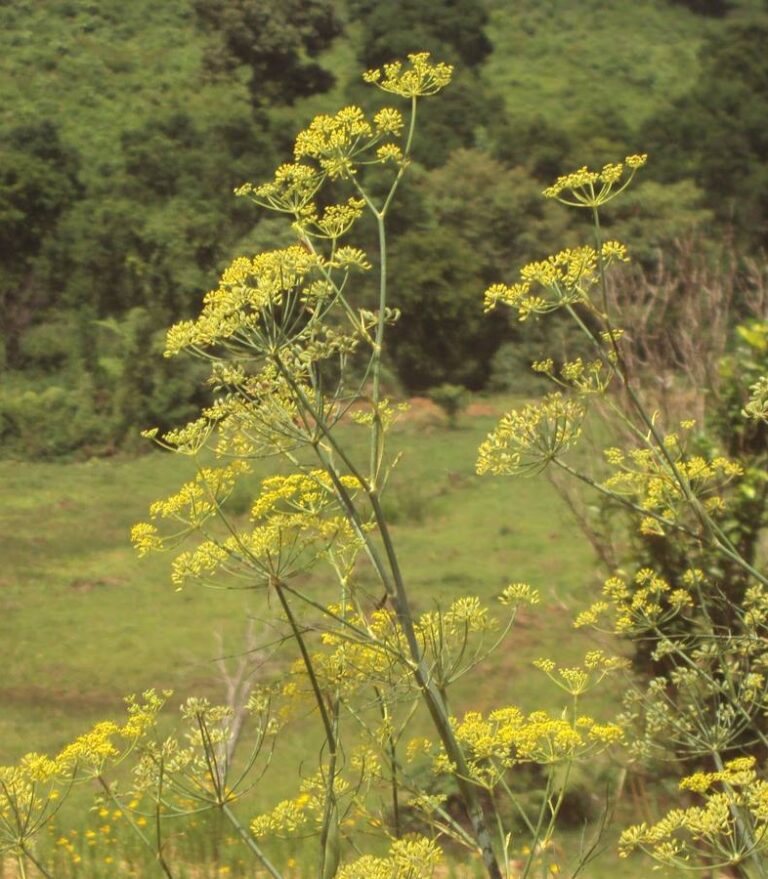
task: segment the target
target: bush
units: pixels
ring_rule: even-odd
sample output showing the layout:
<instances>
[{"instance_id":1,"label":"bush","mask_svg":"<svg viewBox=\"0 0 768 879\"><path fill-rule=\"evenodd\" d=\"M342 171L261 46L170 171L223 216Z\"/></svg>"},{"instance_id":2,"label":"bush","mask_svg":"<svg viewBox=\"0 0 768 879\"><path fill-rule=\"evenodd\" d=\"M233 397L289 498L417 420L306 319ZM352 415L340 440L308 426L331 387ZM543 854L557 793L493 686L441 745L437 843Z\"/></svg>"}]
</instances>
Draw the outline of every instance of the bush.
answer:
<instances>
[{"instance_id":1,"label":"bush","mask_svg":"<svg viewBox=\"0 0 768 879\"><path fill-rule=\"evenodd\" d=\"M442 409L447 418L449 427L455 429L458 425L458 416L467 406L469 402L469 395L465 387L448 383L443 384L430 390L428 395L431 400Z\"/></svg>"}]
</instances>

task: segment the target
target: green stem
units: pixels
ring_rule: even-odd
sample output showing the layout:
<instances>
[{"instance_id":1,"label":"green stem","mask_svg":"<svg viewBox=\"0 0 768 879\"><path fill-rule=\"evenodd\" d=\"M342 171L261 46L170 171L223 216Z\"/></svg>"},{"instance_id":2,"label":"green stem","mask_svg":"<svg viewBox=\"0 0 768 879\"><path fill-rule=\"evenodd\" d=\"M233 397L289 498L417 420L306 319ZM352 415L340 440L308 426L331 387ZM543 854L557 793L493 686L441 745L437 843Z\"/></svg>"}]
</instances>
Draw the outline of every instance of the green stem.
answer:
<instances>
[{"instance_id":1,"label":"green stem","mask_svg":"<svg viewBox=\"0 0 768 879\"><path fill-rule=\"evenodd\" d=\"M371 441L369 481L372 490L376 490L381 462L382 452L381 446L382 436L381 418L379 409L381 393L380 387L381 375L381 357L384 339L385 327L385 313L387 297L387 255L386 232L383 215L379 212L376 216L379 242L380 264L379 291L379 310L372 356L372 396L373 418Z\"/></svg>"},{"instance_id":2,"label":"green stem","mask_svg":"<svg viewBox=\"0 0 768 879\"><path fill-rule=\"evenodd\" d=\"M335 739L333 733L333 729L322 692L301 630L283 592L283 585L278 579L274 579L272 584L277 594L302 657L321 717L329 749L333 752Z\"/></svg>"},{"instance_id":3,"label":"green stem","mask_svg":"<svg viewBox=\"0 0 768 879\"><path fill-rule=\"evenodd\" d=\"M223 813L227 818L244 843L259 860L274 879L283 879L282 875L279 871L262 851L255 841L238 819L227 804L223 804L221 807Z\"/></svg>"},{"instance_id":4,"label":"green stem","mask_svg":"<svg viewBox=\"0 0 768 879\"><path fill-rule=\"evenodd\" d=\"M766 873L763 860L756 850L757 846L753 827L748 825L738 807L731 801L728 808L731 814L739 836L738 843L748 848L750 853L747 857L747 863L753 864L756 869L756 875L761 879L765 879ZM719 751L712 751L712 757L718 772L724 772L725 768ZM732 794L734 790L730 789Z\"/></svg>"},{"instance_id":5,"label":"green stem","mask_svg":"<svg viewBox=\"0 0 768 879\"><path fill-rule=\"evenodd\" d=\"M163 845L162 836L161 802L163 799L163 782L164 764L161 758L159 765L158 793L155 812L155 827L157 843L156 850L156 856L162 870L169 879L173 879L173 875L166 861L162 851Z\"/></svg>"},{"instance_id":6,"label":"green stem","mask_svg":"<svg viewBox=\"0 0 768 879\"><path fill-rule=\"evenodd\" d=\"M395 738L392 733L388 708L378 687L373 687L378 702L383 723L387 725L387 739L391 768L391 791L393 814L394 832L395 838L399 839L402 836L399 800L399 793L397 772L398 766L396 749L397 745Z\"/></svg>"},{"instance_id":7,"label":"green stem","mask_svg":"<svg viewBox=\"0 0 768 879\"><path fill-rule=\"evenodd\" d=\"M320 839L322 854L322 868L319 875L326 879L329 834L332 829L331 824L337 817L335 805L335 779L338 748L338 735L337 722L338 702L334 707L334 720L332 721L303 636L278 579L274 579L273 585L280 601L298 647L310 682L321 717L329 750L328 782L323 823Z\"/></svg>"},{"instance_id":8,"label":"green stem","mask_svg":"<svg viewBox=\"0 0 768 879\"><path fill-rule=\"evenodd\" d=\"M53 875L46 870L43 866L34 856L29 849L23 846L22 851L30 860L35 866L42 875L47 879L54 879ZM24 875L22 872L22 876Z\"/></svg>"},{"instance_id":9,"label":"green stem","mask_svg":"<svg viewBox=\"0 0 768 879\"><path fill-rule=\"evenodd\" d=\"M413 664L413 673L436 729L446 750L447 755L457 768L455 776L480 848L486 869L491 879L501 879L501 872L486 823L482 805L472 783L468 779L470 775L463 752L453 733L446 708L430 677L422 658L408 599L398 560L385 517L376 492L363 481L361 485L369 499L384 547L392 579L386 575L384 567L360 522L357 512L335 470L315 443L315 451L332 480L358 532L365 541L387 593L391 597L398 622L405 636ZM288 380L324 435L346 463L348 459L322 418L315 413L301 390L282 367Z\"/></svg>"},{"instance_id":10,"label":"green stem","mask_svg":"<svg viewBox=\"0 0 768 879\"><path fill-rule=\"evenodd\" d=\"M376 219L379 244L379 297L378 318L372 356L372 387L373 427L371 439L370 466L370 484L373 491L377 488L382 456L382 428L379 407L381 395L380 385L381 379L381 357L383 349L386 321L387 289L387 249L385 219L386 214L405 171L405 166L411 150L415 128L417 100L413 96L411 104L410 123L405 147L403 163L392 185L382 208L378 211L369 203Z\"/></svg>"},{"instance_id":11,"label":"green stem","mask_svg":"<svg viewBox=\"0 0 768 879\"><path fill-rule=\"evenodd\" d=\"M127 821L136 834L150 851L154 851L150 842L139 826L134 821L131 814L125 810L123 806L116 798L111 788L102 775L98 775L96 779L114 805L123 813Z\"/></svg>"},{"instance_id":12,"label":"green stem","mask_svg":"<svg viewBox=\"0 0 768 879\"><path fill-rule=\"evenodd\" d=\"M698 499L691 490L689 482L680 471L666 446L653 421L649 416L636 393L630 379L613 334L608 310L607 283L602 253L602 236L598 210L594 206L592 210L595 231L596 247L601 293L604 311L603 318L608 329L615 362L614 371L618 375L632 405L653 439L657 451L661 454L690 506L705 532L725 555L764 585L768 586L768 579L758 571L741 556L727 536L702 506ZM580 325L600 351L603 351L599 341L591 330L579 320Z\"/></svg>"},{"instance_id":13,"label":"green stem","mask_svg":"<svg viewBox=\"0 0 768 879\"><path fill-rule=\"evenodd\" d=\"M531 871L536 854L536 848L541 837L541 833L547 810L549 806L552 790L553 769L550 769L548 776L545 790L534 833L531 841L529 854L523 871L519 879L527 879Z\"/></svg>"},{"instance_id":14,"label":"green stem","mask_svg":"<svg viewBox=\"0 0 768 879\"><path fill-rule=\"evenodd\" d=\"M390 204L403 177L410 155L414 137L416 121L417 105L417 97L411 97L411 112L408 132L404 149L404 160L380 212L382 216L386 215Z\"/></svg>"}]
</instances>

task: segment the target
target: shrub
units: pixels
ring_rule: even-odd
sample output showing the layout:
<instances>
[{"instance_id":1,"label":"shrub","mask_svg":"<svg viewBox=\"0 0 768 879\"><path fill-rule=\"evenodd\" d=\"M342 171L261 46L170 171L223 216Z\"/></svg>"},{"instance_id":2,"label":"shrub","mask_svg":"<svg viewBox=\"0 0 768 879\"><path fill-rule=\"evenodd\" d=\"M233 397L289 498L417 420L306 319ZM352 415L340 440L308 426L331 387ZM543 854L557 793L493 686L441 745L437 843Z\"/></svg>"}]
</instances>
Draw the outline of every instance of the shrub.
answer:
<instances>
[{"instance_id":1,"label":"shrub","mask_svg":"<svg viewBox=\"0 0 768 879\"><path fill-rule=\"evenodd\" d=\"M432 401L441 408L447 417L449 426L454 429L458 426L458 415L468 406L469 396L466 387L445 383L429 391L429 396Z\"/></svg>"}]
</instances>

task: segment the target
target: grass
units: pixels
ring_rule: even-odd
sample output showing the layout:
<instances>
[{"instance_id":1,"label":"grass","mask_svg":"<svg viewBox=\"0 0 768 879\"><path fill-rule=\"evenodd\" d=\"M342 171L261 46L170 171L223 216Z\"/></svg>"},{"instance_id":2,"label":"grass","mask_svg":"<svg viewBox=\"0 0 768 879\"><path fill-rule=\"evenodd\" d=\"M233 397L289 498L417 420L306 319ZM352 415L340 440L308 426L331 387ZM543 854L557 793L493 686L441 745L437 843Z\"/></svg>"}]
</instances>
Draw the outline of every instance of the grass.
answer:
<instances>
[{"instance_id":1,"label":"grass","mask_svg":"<svg viewBox=\"0 0 768 879\"><path fill-rule=\"evenodd\" d=\"M0 761L13 760L33 742L38 749L55 749L92 716L119 710L121 695L151 686L214 693L217 689L215 633L220 633L228 647L237 650L246 616L269 617L273 612L262 593L189 589L177 594L168 581L168 557L136 558L128 542L129 526L146 515L148 503L175 488L189 473L189 461L157 452L143 457L62 464L0 462L0 555L5 559L0 579L0 635L7 646L0 696L6 709L0 721ZM530 580L547 596L549 617L568 629L569 617L563 605L585 594L593 582L590 554L550 486L542 479L511 482L480 479L473 474L474 449L493 423L492 416L465 420L465 428L455 431L406 425L395 437L404 454L389 503L406 576L418 608L425 610L472 590L489 599L511 580ZM555 630L535 636L543 651L563 638ZM56 713L58 723L50 725L41 706Z\"/></svg>"},{"instance_id":2,"label":"grass","mask_svg":"<svg viewBox=\"0 0 768 879\"><path fill-rule=\"evenodd\" d=\"M0 696L0 764L12 761L30 749L52 752L97 719L120 716L122 695L149 687L175 689L178 699L191 694L222 698L223 690L214 661L220 652L213 634L220 633L228 650L237 653L246 616L268 620L276 614L262 592L215 591L191 588L177 594L168 581L168 557L136 558L128 542L129 525L146 515L148 502L174 489L189 473L189 461L155 452L147 456L64 464L0 462L0 555L5 559L0 581L0 637L6 648ZM459 431L412 421L398 429L392 442L404 451L388 503L404 570L417 610L427 610L471 592L490 600L510 581L528 581L543 593L540 609L524 615L503 647L479 674L457 685L453 709L458 712L512 702L528 710L560 704L529 663L541 654L562 661L574 659L592 643L570 627L574 610L588 603L597 581L594 559L556 493L543 477L523 480L480 479L472 473L476 448L507 401L493 400L483 416L463 417ZM251 813L295 792L300 764L312 750L314 739L298 724L280 744L279 765L297 769L269 774L246 804ZM614 707L616 692L603 691L589 709L604 716ZM328 592L322 576L303 584L320 595Z\"/></svg>"}]
</instances>

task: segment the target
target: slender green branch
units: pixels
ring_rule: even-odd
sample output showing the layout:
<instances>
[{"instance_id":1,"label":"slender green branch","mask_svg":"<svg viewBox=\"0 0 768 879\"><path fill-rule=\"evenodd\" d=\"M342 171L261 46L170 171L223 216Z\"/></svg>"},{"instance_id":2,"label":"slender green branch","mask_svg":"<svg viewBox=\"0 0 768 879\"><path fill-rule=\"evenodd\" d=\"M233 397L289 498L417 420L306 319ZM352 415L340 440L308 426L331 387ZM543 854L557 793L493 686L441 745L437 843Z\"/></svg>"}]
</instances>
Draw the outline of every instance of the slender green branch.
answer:
<instances>
[{"instance_id":1,"label":"slender green branch","mask_svg":"<svg viewBox=\"0 0 768 879\"><path fill-rule=\"evenodd\" d=\"M258 859L273 878L274 879L283 879L282 873L274 866L255 841L252 836L240 822L230 807L226 803L221 806L222 812L227 818L241 839L245 844Z\"/></svg>"},{"instance_id":2,"label":"slender green branch","mask_svg":"<svg viewBox=\"0 0 768 879\"><path fill-rule=\"evenodd\" d=\"M338 701L334 707L333 719L329 714L302 631L300 630L283 590L280 580L274 579L273 584L300 651L307 675L310 682L322 721L329 752L328 782L322 832L320 838L322 853L322 869L320 875L326 879L327 865L326 860L329 854L327 842L333 829L331 825L336 818L335 789L336 764L338 752L338 734L337 723Z\"/></svg>"},{"instance_id":3,"label":"slender green branch","mask_svg":"<svg viewBox=\"0 0 768 879\"><path fill-rule=\"evenodd\" d=\"M169 879L173 879L173 875L169 866L166 861L163 853L161 804L163 797L163 774L164 766L162 758L159 765L158 788L158 792L155 813L155 824L157 845L155 854L162 870Z\"/></svg>"},{"instance_id":4,"label":"slender green branch","mask_svg":"<svg viewBox=\"0 0 768 879\"><path fill-rule=\"evenodd\" d=\"M154 854L156 853L153 845L133 818L129 811L125 810L121 803L117 799L108 783L101 774L97 776L97 781L110 799L124 814L129 825L133 831L138 837L146 848Z\"/></svg>"},{"instance_id":5,"label":"slender green branch","mask_svg":"<svg viewBox=\"0 0 768 879\"><path fill-rule=\"evenodd\" d=\"M26 846L22 846L22 851L27 858L32 862L45 879L54 879L53 874L49 873L41 863Z\"/></svg>"},{"instance_id":6,"label":"slender green branch","mask_svg":"<svg viewBox=\"0 0 768 879\"><path fill-rule=\"evenodd\" d=\"M490 879L501 879L501 872L487 827L482 805L473 784L468 780L469 772L463 752L453 732L447 712L440 694L432 682L422 658L422 652L417 640L410 606L391 535L377 493L363 481L362 486L370 501L388 561L392 579L384 575L382 581L392 599L396 615L406 639L414 666L414 675L436 729L451 761L457 768L456 779L478 842ZM372 547L368 554L376 559L377 572L384 571L364 529L355 508L335 470L324 458L318 445L314 445L316 453L323 463L362 537ZM322 418L318 416L317 422L323 434L346 462L346 456ZM293 385L311 415L316 414L294 381Z\"/></svg>"}]
</instances>

